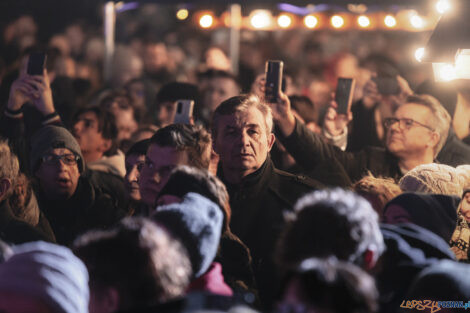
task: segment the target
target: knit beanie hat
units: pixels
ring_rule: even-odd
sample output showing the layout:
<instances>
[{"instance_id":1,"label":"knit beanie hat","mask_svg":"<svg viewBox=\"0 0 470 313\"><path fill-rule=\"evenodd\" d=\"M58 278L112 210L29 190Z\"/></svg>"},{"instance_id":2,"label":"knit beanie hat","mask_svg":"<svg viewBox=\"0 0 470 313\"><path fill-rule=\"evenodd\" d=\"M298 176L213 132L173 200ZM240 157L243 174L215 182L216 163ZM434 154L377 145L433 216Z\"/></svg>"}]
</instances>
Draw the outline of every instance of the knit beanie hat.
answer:
<instances>
[{"instance_id":1,"label":"knit beanie hat","mask_svg":"<svg viewBox=\"0 0 470 313\"><path fill-rule=\"evenodd\" d=\"M38 130L32 138L31 142L30 161L30 167L34 174L40 164L39 162L41 159L49 150L57 148L67 148L81 159L78 160L78 167L81 174L85 167L85 162L83 158L79 144L70 132L65 128L57 126L48 125Z\"/></svg>"},{"instance_id":2,"label":"knit beanie hat","mask_svg":"<svg viewBox=\"0 0 470 313\"><path fill-rule=\"evenodd\" d=\"M168 229L170 233L177 237L186 248L189 254L194 274L196 278L201 276L208 270L216 255L222 230L223 216L221 209L214 203L208 199L196 193L188 193L183 198L182 203L174 203L158 207L152 218L154 221Z\"/></svg>"},{"instance_id":3,"label":"knit beanie hat","mask_svg":"<svg viewBox=\"0 0 470 313\"><path fill-rule=\"evenodd\" d=\"M39 241L24 244L13 247L13 255L0 265L0 291L4 291L16 293L40 300L50 307L54 312L61 313L88 313L89 292L88 281L88 273L84 264L68 248L53 244Z\"/></svg>"},{"instance_id":4,"label":"knit beanie hat","mask_svg":"<svg viewBox=\"0 0 470 313\"><path fill-rule=\"evenodd\" d=\"M399 182L400 188L406 192L419 192L426 193L443 194L460 196L462 193L462 187L461 176L455 168L447 165L432 163L430 164L424 164L416 167L404 175Z\"/></svg>"},{"instance_id":5,"label":"knit beanie hat","mask_svg":"<svg viewBox=\"0 0 470 313\"><path fill-rule=\"evenodd\" d=\"M386 215L391 205L398 205L410 214L412 223L427 229L438 235L447 242L449 242L456 227L457 221L457 209L460 202L460 198L455 196L431 194L403 193L392 200L384 207L384 215Z\"/></svg>"}]
</instances>

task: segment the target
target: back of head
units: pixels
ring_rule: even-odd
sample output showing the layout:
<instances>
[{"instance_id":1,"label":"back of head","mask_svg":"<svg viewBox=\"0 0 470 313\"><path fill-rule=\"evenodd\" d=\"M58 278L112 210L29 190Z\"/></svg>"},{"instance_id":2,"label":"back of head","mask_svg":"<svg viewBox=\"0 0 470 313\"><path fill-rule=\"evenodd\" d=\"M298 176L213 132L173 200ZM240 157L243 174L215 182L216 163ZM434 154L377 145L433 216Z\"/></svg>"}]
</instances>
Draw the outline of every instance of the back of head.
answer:
<instances>
[{"instance_id":1,"label":"back of head","mask_svg":"<svg viewBox=\"0 0 470 313\"><path fill-rule=\"evenodd\" d=\"M355 192L362 196L371 203L372 206L381 219L383 213L383 209L386 204L391 200L397 196L402 193L402 191L392 178L385 178L375 177L370 173L369 173L354 184L353 188Z\"/></svg>"},{"instance_id":2,"label":"back of head","mask_svg":"<svg viewBox=\"0 0 470 313\"><path fill-rule=\"evenodd\" d=\"M170 237L167 232L157 226L149 220L142 218L127 218L114 228L107 231L91 231L78 238L74 244L74 251L85 263L89 271L91 292L99 294L109 288L116 288L119 294L119 310L125 310L148 306L174 298L182 296L185 292L191 273L191 267L185 251L179 242Z\"/></svg>"},{"instance_id":3,"label":"back of head","mask_svg":"<svg viewBox=\"0 0 470 313\"><path fill-rule=\"evenodd\" d=\"M212 175L209 171L182 165L184 166L179 166L173 170L166 184L159 193L156 203L160 205L159 200L163 196L168 195L172 195L182 199L187 194L191 192L200 194L218 205L221 209L224 215L224 231L228 229L231 215L231 209L229 203L229 196L225 186L216 176Z\"/></svg>"},{"instance_id":4,"label":"back of head","mask_svg":"<svg viewBox=\"0 0 470 313\"><path fill-rule=\"evenodd\" d=\"M85 266L68 248L53 244L39 241L24 244L13 247L13 255L0 265L0 293L4 292L23 296L24 298L38 301L44 304L52 310L51 312L64 313L84 313L88 312L89 293L88 280L88 274Z\"/></svg>"},{"instance_id":5,"label":"back of head","mask_svg":"<svg viewBox=\"0 0 470 313\"><path fill-rule=\"evenodd\" d=\"M292 307L304 307L306 311L311 312L352 313L368 313L377 312L378 308L378 293L373 278L358 267L350 263L338 261L334 258L322 259L310 258L303 261L289 272L283 286L284 299L279 307L278 312L291 312Z\"/></svg>"},{"instance_id":6,"label":"back of head","mask_svg":"<svg viewBox=\"0 0 470 313\"><path fill-rule=\"evenodd\" d=\"M459 263L449 260L442 260L423 270L415 279L408 292L407 299L422 300L451 301L460 301L470 299L470 265L463 263Z\"/></svg>"},{"instance_id":7,"label":"back of head","mask_svg":"<svg viewBox=\"0 0 470 313\"><path fill-rule=\"evenodd\" d=\"M453 167L443 164L430 163L432 164L426 164L420 165L405 174L399 181L400 188L405 192L414 192L453 195L459 196L462 194L464 185L462 186L459 172Z\"/></svg>"},{"instance_id":8,"label":"back of head","mask_svg":"<svg viewBox=\"0 0 470 313\"><path fill-rule=\"evenodd\" d=\"M186 151L188 155L189 165L199 168L208 169L210 164L211 142L211 136L202 126L182 124L172 124L158 130L150 139L150 144L155 144L161 147L170 147L182 151Z\"/></svg>"},{"instance_id":9,"label":"back of head","mask_svg":"<svg viewBox=\"0 0 470 313\"><path fill-rule=\"evenodd\" d=\"M222 229L223 219L223 214L219 207L213 202L199 194L190 192L184 196L182 203L174 203L157 207L156 211L151 219L167 229L177 238L183 243L187 250L191 261L194 275L196 278L201 276L208 270L216 255L218 248Z\"/></svg>"},{"instance_id":10,"label":"back of head","mask_svg":"<svg viewBox=\"0 0 470 313\"><path fill-rule=\"evenodd\" d=\"M341 260L353 262L359 265L363 265L365 251L373 252L373 258L367 266L373 265L384 249L383 238L379 230L377 214L366 200L352 192L337 188L337 189L316 191L308 194L299 199L295 206L295 214L280 240L278 254L278 259L282 266L288 266L296 263L305 258L312 257L325 257L334 256Z\"/></svg>"},{"instance_id":11,"label":"back of head","mask_svg":"<svg viewBox=\"0 0 470 313\"><path fill-rule=\"evenodd\" d=\"M0 141L0 180L5 179L9 180L10 184L10 188L4 192L0 193L0 201L9 196L10 196L19 174L19 162L16 156L11 150L7 142L8 141Z\"/></svg>"},{"instance_id":12,"label":"back of head","mask_svg":"<svg viewBox=\"0 0 470 313\"><path fill-rule=\"evenodd\" d=\"M196 85L188 83L178 82L171 82L162 86L158 92L156 96L156 104L158 105L164 102L174 102L180 99L194 100L196 106L200 98L198 89Z\"/></svg>"}]
</instances>

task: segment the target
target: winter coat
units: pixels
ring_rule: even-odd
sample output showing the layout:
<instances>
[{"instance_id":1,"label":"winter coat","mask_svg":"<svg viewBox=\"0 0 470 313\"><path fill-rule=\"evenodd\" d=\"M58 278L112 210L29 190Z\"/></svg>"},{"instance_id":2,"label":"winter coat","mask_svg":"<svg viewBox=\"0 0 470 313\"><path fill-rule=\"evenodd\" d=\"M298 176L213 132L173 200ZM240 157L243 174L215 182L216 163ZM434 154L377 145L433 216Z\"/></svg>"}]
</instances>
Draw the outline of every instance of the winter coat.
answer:
<instances>
[{"instance_id":1,"label":"winter coat","mask_svg":"<svg viewBox=\"0 0 470 313\"><path fill-rule=\"evenodd\" d=\"M224 180L223 171L219 170L219 176L226 185L230 198L230 204L232 211L230 227L233 233L239 237L249 248L253 259L253 270L258 287L260 299L266 308L271 305L278 288L279 281L273 259L273 255L278 238L285 225L284 213L292 211L297 199L310 191L324 187L320 183L304 176L294 175L278 170L273 165L269 157L260 169L244 178L240 184L236 185L231 184Z\"/></svg>"}]
</instances>

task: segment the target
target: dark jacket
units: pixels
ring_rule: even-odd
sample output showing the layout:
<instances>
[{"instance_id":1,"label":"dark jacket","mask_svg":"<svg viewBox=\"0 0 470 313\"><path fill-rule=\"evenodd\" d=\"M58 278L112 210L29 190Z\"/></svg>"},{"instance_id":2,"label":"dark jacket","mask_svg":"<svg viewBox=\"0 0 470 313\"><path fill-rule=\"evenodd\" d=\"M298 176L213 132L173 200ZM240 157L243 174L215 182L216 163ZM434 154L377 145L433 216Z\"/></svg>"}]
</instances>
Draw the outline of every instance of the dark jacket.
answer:
<instances>
[{"instance_id":1,"label":"dark jacket","mask_svg":"<svg viewBox=\"0 0 470 313\"><path fill-rule=\"evenodd\" d=\"M115 198L97 185L86 175L82 174L79 179L77 189L73 195L68 200L48 200L42 192L37 192L39 206L47 218L55 234L58 243L67 246L71 245L77 236L91 229L104 229L110 227L125 216L125 212L119 207Z\"/></svg>"},{"instance_id":2,"label":"dark jacket","mask_svg":"<svg viewBox=\"0 0 470 313\"><path fill-rule=\"evenodd\" d=\"M308 192L323 187L320 183L306 177L294 175L275 169L269 157L261 168L244 178L240 184L233 185L224 180L223 172L219 170L219 176L226 185L230 198L230 203L232 214L230 226L233 233L239 237L247 246L251 252L253 260L253 271L259 288L261 301L267 309L270 306L278 288L278 281L276 268L273 261L273 255L277 240L285 225L284 213L292 210L298 198Z\"/></svg>"},{"instance_id":3,"label":"dark jacket","mask_svg":"<svg viewBox=\"0 0 470 313\"><path fill-rule=\"evenodd\" d=\"M10 244L19 244L32 241L44 241L53 242L53 240L27 223L16 218L13 214L9 205L8 206L8 201L4 200L5 201L0 202L0 239Z\"/></svg>"},{"instance_id":4,"label":"dark jacket","mask_svg":"<svg viewBox=\"0 0 470 313\"><path fill-rule=\"evenodd\" d=\"M451 125L447 139L443 147L439 153L436 158L440 163L449 165L454 167L465 164L470 164L470 146L465 143L458 138L453 130Z\"/></svg>"},{"instance_id":5,"label":"dark jacket","mask_svg":"<svg viewBox=\"0 0 470 313\"><path fill-rule=\"evenodd\" d=\"M351 181L355 182L360 179L370 170L374 176L390 177L398 180L403 175L400 170L398 164L398 159L384 148L370 147L354 153L350 152L345 152L337 147L324 142L320 136L312 132L302 123L297 120L295 130L290 136L286 137L278 135L279 140L283 143L287 150L294 158L298 164L307 169L314 169L320 164L327 164L333 162L339 162L349 177Z\"/></svg>"},{"instance_id":6,"label":"dark jacket","mask_svg":"<svg viewBox=\"0 0 470 313\"><path fill-rule=\"evenodd\" d=\"M437 235L417 225L411 224L405 224L391 225L383 224L380 226L386 247L386 250L379 260L378 271L375 275L377 287L380 295L380 308L379 312L386 313L388 312L393 313L397 312L402 301L405 299L406 293L414 278L419 274L421 270L433 264L442 259L446 259L455 260L454 253L450 250L448 243Z\"/></svg>"}]
</instances>

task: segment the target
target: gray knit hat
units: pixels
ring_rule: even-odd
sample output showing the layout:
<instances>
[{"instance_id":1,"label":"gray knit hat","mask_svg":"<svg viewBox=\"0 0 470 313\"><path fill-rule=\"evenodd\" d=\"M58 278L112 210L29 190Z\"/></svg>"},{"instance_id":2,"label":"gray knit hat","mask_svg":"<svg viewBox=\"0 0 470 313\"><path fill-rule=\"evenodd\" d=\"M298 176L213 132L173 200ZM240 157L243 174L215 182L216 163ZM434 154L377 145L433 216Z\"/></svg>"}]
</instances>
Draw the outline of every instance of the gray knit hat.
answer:
<instances>
[{"instance_id":1,"label":"gray knit hat","mask_svg":"<svg viewBox=\"0 0 470 313\"><path fill-rule=\"evenodd\" d=\"M78 167L81 174L85 167L85 162L83 158L79 144L70 132L66 129L62 127L49 125L42 128L37 131L32 138L31 142L30 161L30 169L35 172L40 164L41 159L49 150L57 148L67 148L81 159L78 160Z\"/></svg>"},{"instance_id":2,"label":"gray knit hat","mask_svg":"<svg viewBox=\"0 0 470 313\"><path fill-rule=\"evenodd\" d=\"M83 262L74 255L71 250L65 247L54 244L39 241L27 243L13 247L13 255L0 265L0 290L23 295L40 300L51 308L52 312L61 313L88 313L89 292L88 279L89 279L87 270Z\"/></svg>"}]
</instances>

